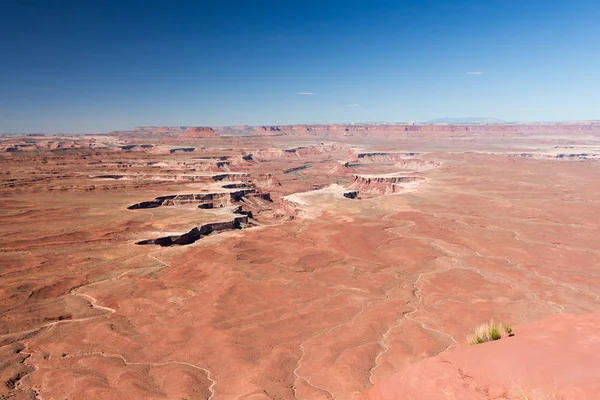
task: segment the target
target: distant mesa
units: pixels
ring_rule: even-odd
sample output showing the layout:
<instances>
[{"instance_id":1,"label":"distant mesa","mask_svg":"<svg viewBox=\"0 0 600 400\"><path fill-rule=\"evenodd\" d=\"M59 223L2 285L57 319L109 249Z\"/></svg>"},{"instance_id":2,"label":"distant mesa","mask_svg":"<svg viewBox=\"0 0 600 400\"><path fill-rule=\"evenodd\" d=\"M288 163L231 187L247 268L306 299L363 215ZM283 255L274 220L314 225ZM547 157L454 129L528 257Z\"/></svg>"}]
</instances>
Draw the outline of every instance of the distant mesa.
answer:
<instances>
[{"instance_id":1,"label":"distant mesa","mask_svg":"<svg viewBox=\"0 0 600 400\"><path fill-rule=\"evenodd\" d=\"M529 133L542 134L560 134L586 132L600 132L600 121L595 121L536 123L503 123L491 118L470 118L470 122L461 122L465 119L445 119L434 120L418 124L411 123L405 124L336 124L314 125L288 125L255 127L254 135L320 137L363 137L394 138L401 134L413 135L430 134L436 135L441 134L466 135L497 134L525 134Z\"/></svg>"},{"instance_id":2,"label":"distant mesa","mask_svg":"<svg viewBox=\"0 0 600 400\"><path fill-rule=\"evenodd\" d=\"M167 137L171 136L194 137L214 137L218 136L215 130L211 127L197 127L175 126L139 126L141 127L136 127L131 130L110 132L110 135L117 136L146 136Z\"/></svg>"},{"instance_id":3,"label":"distant mesa","mask_svg":"<svg viewBox=\"0 0 600 400\"><path fill-rule=\"evenodd\" d=\"M506 122L498 118L490 117L452 117L432 119L424 122L392 123L383 122L376 123L326 124L253 126L246 125L232 126L197 127L175 126L147 126L137 127L132 130L110 132L110 136L131 137L146 137L165 138L169 137L192 138L203 138L258 135L273 136L332 137L344 137L369 136L381 138L393 138L401 134L415 135L424 134L524 134L528 133L545 134L558 134L588 132L598 132L600 128L600 121L542 122Z\"/></svg>"},{"instance_id":4,"label":"distant mesa","mask_svg":"<svg viewBox=\"0 0 600 400\"><path fill-rule=\"evenodd\" d=\"M180 135L186 131L187 127L185 126L139 126L129 130L121 130L110 132L109 135L114 136L126 136L130 137L151 136L155 135L159 137L163 137Z\"/></svg>"},{"instance_id":5,"label":"distant mesa","mask_svg":"<svg viewBox=\"0 0 600 400\"><path fill-rule=\"evenodd\" d=\"M210 127L189 127L182 136L185 137L199 137L203 138L208 137L216 137L218 136L214 129Z\"/></svg>"},{"instance_id":6,"label":"distant mesa","mask_svg":"<svg viewBox=\"0 0 600 400\"><path fill-rule=\"evenodd\" d=\"M156 127L155 132L158 133L169 133L173 132L174 129L171 127L167 126L163 126L161 127Z\"/></svg>"},{"instance_id":7,"label":"distant mesa","mask_svg":"<svg viewBox=\"0 0 600 400\"><path fill-rule=\"evenodd\" d=\"M138 126L133 129L134 131L139 132L148 133L146 132L161 133L174 133L181 132L187 127L183 126Z\"/></svg>"},{"instance_id":8,"label":"distant mesa","mask_svg":"<svg viewBox=\"0 0 600 400\"><path fill-rule=\"evenodd\" d=\"M437 118L426 121L425 124L502 124L507 122L499 118L489 117L453 117L449 118L447 117L445 118Z\"/></svg>"}]
</instances>

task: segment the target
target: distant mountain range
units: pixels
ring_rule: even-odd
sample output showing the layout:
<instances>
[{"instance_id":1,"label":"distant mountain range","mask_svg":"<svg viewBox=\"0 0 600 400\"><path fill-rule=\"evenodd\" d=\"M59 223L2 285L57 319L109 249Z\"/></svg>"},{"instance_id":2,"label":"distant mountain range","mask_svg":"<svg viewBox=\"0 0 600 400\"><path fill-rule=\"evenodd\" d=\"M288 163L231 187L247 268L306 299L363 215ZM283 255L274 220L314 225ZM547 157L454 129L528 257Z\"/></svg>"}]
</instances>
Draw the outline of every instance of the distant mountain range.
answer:
<instances>
[{"instance_id":1,"label":"distant mountain range","mask_svg":"<svg viewBox=\"0 0 600 400\"><path fill-rule=\"evenodd\" d=\"M444 123L449 124L487 124L505 123L507 122L499 118L489 117L457 117L451 118L445 117L447 118L438 118L429 120L422 123L429 124L440 124Z\"/></svg>"}]
</instances>

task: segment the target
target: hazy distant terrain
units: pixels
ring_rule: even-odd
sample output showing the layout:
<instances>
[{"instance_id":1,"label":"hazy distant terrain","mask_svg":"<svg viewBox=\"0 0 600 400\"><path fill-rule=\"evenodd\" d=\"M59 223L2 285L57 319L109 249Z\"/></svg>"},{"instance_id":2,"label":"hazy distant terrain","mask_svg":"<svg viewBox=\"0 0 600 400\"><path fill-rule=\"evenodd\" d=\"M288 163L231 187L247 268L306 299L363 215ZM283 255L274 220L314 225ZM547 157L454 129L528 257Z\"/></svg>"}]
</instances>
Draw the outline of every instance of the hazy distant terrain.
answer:
<instances>
[{"instance_id":1,"label":"hazy distant terrain","mask_svg":"<svg viewBox=\"0 0 600 400\"><path fill-rule=\"evenodd\" d=\"M506 123L506 121L497 118L489 117L455 117L453 118L437 118L426 121L423 123L430 124L440 124L444 123L451 124L474 124L491 123L495 124Z\"/></svg>"}]
</instances>

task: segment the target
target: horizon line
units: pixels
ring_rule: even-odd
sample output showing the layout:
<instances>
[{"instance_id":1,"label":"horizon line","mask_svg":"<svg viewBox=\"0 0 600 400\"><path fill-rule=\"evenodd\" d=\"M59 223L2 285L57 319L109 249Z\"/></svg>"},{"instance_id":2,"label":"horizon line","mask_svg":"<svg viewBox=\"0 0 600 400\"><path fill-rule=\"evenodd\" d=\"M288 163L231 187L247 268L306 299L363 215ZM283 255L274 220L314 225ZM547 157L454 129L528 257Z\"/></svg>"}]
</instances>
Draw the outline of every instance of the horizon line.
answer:
<instances>
[{"instance_id":1,"label":"horizon line","mask_svg":"<svg viewBox=\"0 0 600 400\"><path fill-rule=\"evenodd\" d=\"M462 125L466 126L475 125L533 125L538 124L542 125L559 124L588 124L592 125L596 124L600 125L600 118L598 119L546 121L541 120L537 121L533 120L521 121L489 122L391 122L339 122L317 123L276 124L268 124L248 125L244 124L228 125L141 125L135 126L129 129L119 129L106 132L28 132L0 132L1 136L29 135L33 136L52 135L56 136L63 135L105 135L117 132L127 132L139 128L177 127L182 128L198 127L221 128L247 127L251 128L281 126L305 126L358 125L371 125L392 126L397 125L401 126L422 125Z\"/></svg>"}]
</instances>

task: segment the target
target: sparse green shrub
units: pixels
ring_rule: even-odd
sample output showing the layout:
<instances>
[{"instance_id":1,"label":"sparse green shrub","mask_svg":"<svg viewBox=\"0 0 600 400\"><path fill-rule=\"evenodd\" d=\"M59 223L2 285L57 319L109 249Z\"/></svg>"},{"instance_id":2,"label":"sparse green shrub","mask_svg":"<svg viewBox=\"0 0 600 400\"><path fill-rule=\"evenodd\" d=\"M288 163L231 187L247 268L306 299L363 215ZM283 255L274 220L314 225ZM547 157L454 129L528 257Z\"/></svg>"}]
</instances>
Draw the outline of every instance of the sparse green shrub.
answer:
<instances>
[{"instance_id":1,"label":"sparse green shrub","mask_svg":"<svg viewBox=\"0 0 600 400\"><path fill-rule=\"evenodd\" d=\"M484 343L486 342L498 340L506 336L510 336L512 333L512 329L508 323L503 323L502 328L492 320L489 323L483 324L476 329L475 333L471 335L468 339L468 343L471 345Z\"/></svg>"},{"instance_id":2,"label":"sparse green shrub","mask_svg":"<svg viewBox=\"0 0 600 400\"><path fill-rule=\"evenodd\" d=\"M502 336L500 330L498 326L492 322L489 327L489 336L491 341L493 341L501 339Z\"/></svg>"}]
</instances>

